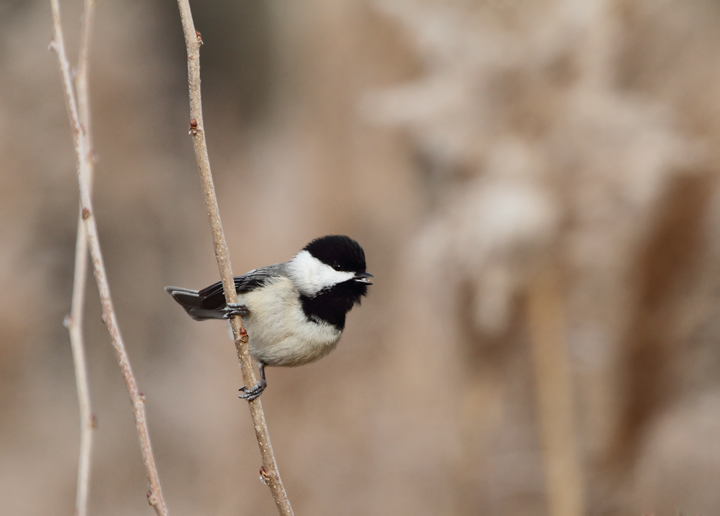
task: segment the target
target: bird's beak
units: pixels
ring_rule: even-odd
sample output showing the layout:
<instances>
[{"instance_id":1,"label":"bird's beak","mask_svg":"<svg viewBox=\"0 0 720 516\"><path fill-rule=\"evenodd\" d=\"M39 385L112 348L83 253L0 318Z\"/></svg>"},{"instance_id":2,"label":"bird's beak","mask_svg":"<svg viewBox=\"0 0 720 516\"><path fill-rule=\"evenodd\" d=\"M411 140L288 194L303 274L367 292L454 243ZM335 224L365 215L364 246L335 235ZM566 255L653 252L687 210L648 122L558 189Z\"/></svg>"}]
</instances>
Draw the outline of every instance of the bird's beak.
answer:
<instances>
[{"instance_id":1,"label":"bird's beak","mask_svg":"<svg viewBox=\"0 0 720 516\"><path fill-rule=\"evenodd\" d=\"M372 285L372 282L367 278L371 278L374 276L371 274L366 272L362 272L356 274L353 279L354 281L367 284Z\"/></svg>"}]
</instances>

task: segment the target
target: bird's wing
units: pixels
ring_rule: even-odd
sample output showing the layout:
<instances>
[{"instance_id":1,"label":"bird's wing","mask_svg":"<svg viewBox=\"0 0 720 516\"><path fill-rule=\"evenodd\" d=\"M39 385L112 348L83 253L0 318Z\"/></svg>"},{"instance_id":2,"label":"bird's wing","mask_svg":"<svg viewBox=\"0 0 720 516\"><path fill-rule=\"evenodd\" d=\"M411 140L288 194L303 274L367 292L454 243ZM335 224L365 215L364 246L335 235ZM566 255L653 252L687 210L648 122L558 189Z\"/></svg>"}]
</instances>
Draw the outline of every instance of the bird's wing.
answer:
<instances>
[{"instance_id":1,"label":"bird's wing","mask_svg":"<svg viewBox=\"0 0 720 516\"><path fill-rule=\"evenodd\" d=\"M264 285L268 279L277 275L283 264L278 264L270 266L264 267L252 270L242 276L234 278L235 287L238 294L250 292ZM201 300L201 307L204 309L214 309L219 308L225 305L225 297L222 282L218 282L201 290L198 294Z\"/></svg>"}]
</instances>

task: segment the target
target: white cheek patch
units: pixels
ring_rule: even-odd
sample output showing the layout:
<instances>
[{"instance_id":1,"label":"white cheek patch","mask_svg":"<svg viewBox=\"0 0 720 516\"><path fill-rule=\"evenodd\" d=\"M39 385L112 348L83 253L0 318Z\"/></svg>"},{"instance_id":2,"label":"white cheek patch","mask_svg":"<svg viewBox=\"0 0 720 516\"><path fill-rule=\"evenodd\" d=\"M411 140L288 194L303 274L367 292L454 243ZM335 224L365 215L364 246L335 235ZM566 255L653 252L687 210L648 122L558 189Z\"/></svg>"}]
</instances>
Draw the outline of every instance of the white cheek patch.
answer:
<instances>
[{"instance_id":1,"label":"white cheek patch","mask_svg":"<svg viewBox=\"0 0 720 516\"><path fill-rule=\"evenodd\" d=\"M302 294L309 296L313 296L324 289L351 279L356 275L352 272L336 271L330 266L313 257L308 251L304 250L297 254L288 264L289 271L295 284Z\"/></svg>"}]
</instances>

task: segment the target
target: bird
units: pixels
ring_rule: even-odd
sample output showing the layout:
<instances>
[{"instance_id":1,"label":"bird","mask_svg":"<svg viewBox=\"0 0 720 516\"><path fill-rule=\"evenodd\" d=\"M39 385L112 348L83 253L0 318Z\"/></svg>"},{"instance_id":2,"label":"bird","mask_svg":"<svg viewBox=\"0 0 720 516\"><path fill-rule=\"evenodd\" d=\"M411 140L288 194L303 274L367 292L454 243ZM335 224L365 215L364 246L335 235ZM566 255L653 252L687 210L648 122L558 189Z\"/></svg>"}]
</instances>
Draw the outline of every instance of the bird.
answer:
<instances>
[{"instance_id":1,"label":"bird","mask_svg":"<svg viewBox=\"0 0 720 516\"><path fill-rule=\"evenodd\" d=\"M195 320L227 319L240 314L248 334L248 344L251 357L258 365L260 380L251 388L242 387L239 397L251 401L260 396L267 386L265 367L290 367L304 365L318 360L335 349L345 327L347 313L366 296L373 275L367 272L365 254L359 243L346 235L329 235L313 239L289 261L255 269L233 279L239 302L227 305L222 282L218 282L199 291L169 286L164 288L185 310Z\"/></svg>"}]
</instances>

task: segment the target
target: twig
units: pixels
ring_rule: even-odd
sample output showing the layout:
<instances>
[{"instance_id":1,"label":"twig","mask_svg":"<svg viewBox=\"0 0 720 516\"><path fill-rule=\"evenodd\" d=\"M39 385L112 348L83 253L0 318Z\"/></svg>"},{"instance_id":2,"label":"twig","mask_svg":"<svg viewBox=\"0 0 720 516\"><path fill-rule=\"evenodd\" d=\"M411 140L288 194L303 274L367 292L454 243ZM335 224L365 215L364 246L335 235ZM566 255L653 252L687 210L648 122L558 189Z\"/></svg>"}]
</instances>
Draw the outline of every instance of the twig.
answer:
<instances>
[{"instance_id":1,"label":"twig","mask_svg":"<svg viewBox=\"0 0 720 516\"><path fill-rule=\"evenodd\" d=\"M87 241L80 210L77 228L74 278L71 308L71 313L66 319L66 326L69 332L73 357L80 414L80 443L76 500L76 516L86 516L88 500L92 449L95 420L92 410L88 377L83 329L83 324L88 258ZM76 86L81 122L84 128L86 154L82 157L86 163L90 191L93 177L92 144L90 126L88 83L89 51L90 37L94 15L95 0L86 0L84 8L78 72L76 78Z\"/></svg>"},{"instance_id":2,"label":"twig","mask_svg":"<svg viewBox=\"0 0 720 516\"><path fill-rule=\"evenodd\" d=\"M54 35L50 46L57 52L61 70L66 102L72 130L77 162L81 207L81 216L85 230L95 277L100 295L103 319L106 323L122 374L130 396L140 441L143 458L150 487L147 497L149 502L154 508L158 516L167 516L167 511L160 486L158 475L152 450L146 420L143 395L137 385L118 325L111 297L94 218L89 186L87 150L87 143L82 125L79 119L78 108L65 49L59 11L58 0L50 0L53 18Z\"/></svg>"},{"instance_id":3,"label":"twig","mask_svg":"<svg viewBox=\"0 0 720 516\"><path fill-rule=\"evenodd\" d=\"M190 108L190 133L193 137L194 148L202 183L212 231L215 253L222 280L227 303L237 303L237 298L230 261L229 253L222 228L206 145L201 101L199 52L202 41L200 33L196 31L188 0L178 0L178 2L187 49ZM262 406L259 399L248 402L263 463L262 479L269 487L280 514L285 516L294 514L281 480L273 452ZM235 345L245 385L249 388L255 385L256 380L248 347L248 337L243 325L241 317L235 315L230 321L233 333Z\"/></svg>"},{"instance_id":4,"label":"twig","mask_svg":"<svg viewBox=\"0 0 720 516\"><path fill-rule=\"evenodd\" d=\"M570 367L564 337L562 300L557 272L554 266L548 264L531 285L528 294L528 313L533 361L536 372L538 409L543 447L549 509L548 513L553 516L580 516L584 514L584 500L582 470L576 440Z\"/></svg>"},{"instance_id":5,"label":"twig","mask_svg":"<svg viewBox=\"0 0 720 516\"><path fill-rule=\"evenodd\" d=\"M93 169L92 135L91 126L88 80L90 42L93 26L96 0L85 0L82 21L80 46L79 50L78 65L75 81L77 94L78 110L86 141L86 148L87 154L85 158L87 162L88 170L88 178L90 190L92 191Z\"/></svg>"},{"instance_id":6,"label":"twig","mask_svg":"<svg viewBox=\"0 0 720 516\"><path fill-rule=\"evenodd\" d=\"M80 414L80 444L76 501L76 516L85 516L87 512L93 432L95 427L91 404L83 332L83 317L87 270L87 240L80 216L77 230L74 279L71 314L64 320L69 332L73 357Z\"/></svg>"},{"instance_id":7,"label":"twig","mask_svg":"<svg viewBox=\"0 0 720 516\"><path fill-rule=\"evenodd\" d=\"M71 314L64 320L69 332L73 357L80 414L80 444L76 500L76 516L85 516L87 512L91 458L94 424L90 396L83 331L83 315L87 270L87 241L80 217L77 231L74 279Z\"/></svg>"}]
</instances>

